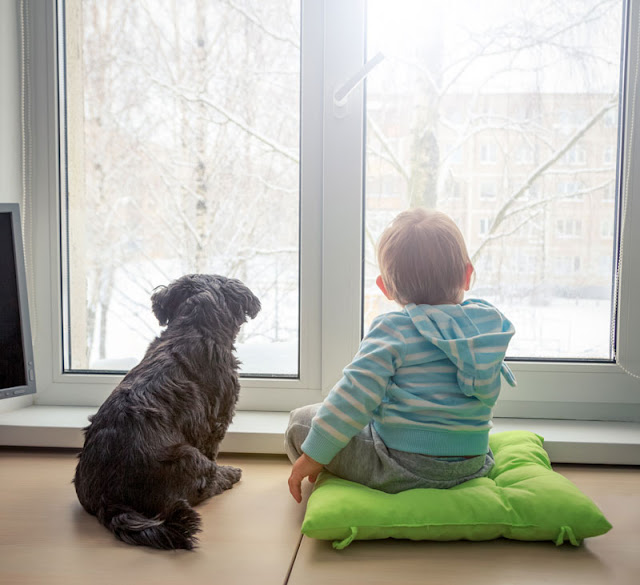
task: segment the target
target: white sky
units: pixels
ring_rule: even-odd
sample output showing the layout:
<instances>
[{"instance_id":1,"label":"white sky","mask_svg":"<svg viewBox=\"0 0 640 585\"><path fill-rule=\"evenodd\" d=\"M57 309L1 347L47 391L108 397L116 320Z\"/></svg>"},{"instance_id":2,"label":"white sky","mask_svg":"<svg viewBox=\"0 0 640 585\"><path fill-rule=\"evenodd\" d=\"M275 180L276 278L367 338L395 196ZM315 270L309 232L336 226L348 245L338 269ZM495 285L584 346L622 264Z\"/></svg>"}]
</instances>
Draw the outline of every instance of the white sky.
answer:
<instances>
[{"instance_id":1,"label":"white sky","mask_svg":"<svg viewBox=\"0 0 640 585\"><path fill-rule=\"evenodd\" d=\"M615 92L618 88L621 36L622 0L598 1L592 0L452 0L368 0L368 52L370 56L381 50L387 58L373 76L383 76L385 67L393 68L395 59L419 63L433 72L444 71L441 83L447 83L473 55L484 47L485 56L473 58L473 65L465 69L453 88L457 92L483 91L488 92ZM544 45L539 42L542 37L547 39ZM575 22L583 23L578 26L568 26Z\"/></svg>"}]
</instances>

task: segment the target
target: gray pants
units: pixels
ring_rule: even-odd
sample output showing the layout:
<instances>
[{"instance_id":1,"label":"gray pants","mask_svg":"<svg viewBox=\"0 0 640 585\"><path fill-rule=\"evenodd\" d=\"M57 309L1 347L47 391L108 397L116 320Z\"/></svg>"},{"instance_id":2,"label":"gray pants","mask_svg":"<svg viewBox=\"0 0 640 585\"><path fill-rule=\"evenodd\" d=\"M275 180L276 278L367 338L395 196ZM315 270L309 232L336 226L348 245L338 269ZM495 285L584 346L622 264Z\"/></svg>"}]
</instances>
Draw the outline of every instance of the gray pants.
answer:
<instances>
[{"instance_id":1,"label":"gray pants","mask_svg":"<svg viewBox=\"0 0 640 585\"><path fill-rule=\"evenodd\" d=\"M383 442L370 423L344 447L325 468L335 475L389 493L394 493L416 488L449 488L474 478L486 476L494 465L493 455L490 451L485 455L469 458L440 458L390 449ZM321 404L315 404L296 409L291 413L288 427L285 436L285 447L287 455L292 463L302 454L301 447L310 430L312 420Z\"/></svg>"}]
</instances>

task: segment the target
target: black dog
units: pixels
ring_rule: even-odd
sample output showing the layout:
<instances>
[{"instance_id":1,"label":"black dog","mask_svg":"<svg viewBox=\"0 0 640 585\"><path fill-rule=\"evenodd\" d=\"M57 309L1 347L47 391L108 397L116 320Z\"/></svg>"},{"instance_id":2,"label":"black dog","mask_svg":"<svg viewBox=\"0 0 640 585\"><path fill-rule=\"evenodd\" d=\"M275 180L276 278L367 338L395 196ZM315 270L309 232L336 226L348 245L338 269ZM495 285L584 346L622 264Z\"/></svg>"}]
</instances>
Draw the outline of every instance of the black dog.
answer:
<instances>
[{"instance_id":1,"label":"black dog","mask_svg":"<svg viewBox=\"0 0 640 585\"><path fill-rule=\"evenodd\" d=\"M150 345L142 361L129 372L92 418L85 432L85 441L75 473L75 487L81 505L124 542L164 549L192 549L198 541L194 536L199 530L201 516L191 507L229 488L240 479L241 469L215 464L220 444L232 419L239 392L237 370L239 363L233 354L236 335L248 316L254 318L260 310L260 301L239 280L213 275L185 275L152 295L152 308L161 325L168 326Z\"/></svg>"}]
</instances>

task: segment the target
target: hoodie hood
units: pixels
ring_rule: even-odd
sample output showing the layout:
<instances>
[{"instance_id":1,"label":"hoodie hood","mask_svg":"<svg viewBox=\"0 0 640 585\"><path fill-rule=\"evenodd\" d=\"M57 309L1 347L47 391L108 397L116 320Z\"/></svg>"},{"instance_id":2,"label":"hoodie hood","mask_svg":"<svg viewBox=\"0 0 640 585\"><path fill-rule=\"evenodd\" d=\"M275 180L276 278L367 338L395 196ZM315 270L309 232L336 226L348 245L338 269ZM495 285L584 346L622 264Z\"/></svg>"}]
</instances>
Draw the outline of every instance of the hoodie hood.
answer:
<instances>
[{"instance_id":1,"label":"hoodie hood","mask_svg":"<svg viewBox=\"0 0 640 585\"><path fill-rule=\"evenodd\" d=\"M420 334L428 341L443 351L458 369L457 377L459 386L466 396L483 396L489 388L499 382L498 378L501 372L509 385L516 386L515 377L504 361L508 344L515 332L514 326L500 311L488 302L478 299L469 299L458 305L423 305L407 304L405 309Z\"/></svg>"}]
</instances>

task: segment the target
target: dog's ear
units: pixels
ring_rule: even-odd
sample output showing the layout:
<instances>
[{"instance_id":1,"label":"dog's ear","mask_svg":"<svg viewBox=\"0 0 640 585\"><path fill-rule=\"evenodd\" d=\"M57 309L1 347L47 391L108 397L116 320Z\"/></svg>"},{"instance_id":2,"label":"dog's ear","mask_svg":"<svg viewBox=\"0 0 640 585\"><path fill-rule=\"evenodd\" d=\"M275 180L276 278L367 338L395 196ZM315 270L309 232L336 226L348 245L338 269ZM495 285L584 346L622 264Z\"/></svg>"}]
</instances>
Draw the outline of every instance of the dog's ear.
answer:
<instances>
[{"instance_id":1,"label":"dog's ear","mask_svg":"<svg viewBox=\"0 0 640 585\"><path fill-rule=\"evenodd\" d=\"M222 288L226 303L229 309L238 320L239 326L246 321L247 317L255 318L261 309L261 304L258 298L252 293L250 289L239 280L235 279L227 279Z\"/></svg>"},{"instance_id":2,"label":"dog's ear","mask_svg":"<svg viewBox=\"0 0 640 585\"><path fill-rule=\"evenodd\" d=\"M170 321L177 315L179 308L189 297L195 293L193 279L193 275L187 275L169 284L169 286L160 286L155 289L151 299L153 312L162 327Z\"/></svg>"},{"instance_id":3,"label":"dog's ear","mask_svg":"<svg viewBox=\"0 0 640 585\"><path fill-rule=\"evenodd\" d=\"M167 325L170 317L167 305L167 299L169 294L167 286L159 286L154 289L154 293L151 297L152 307L152 311L158 320L161 326Z\"/></svg>"}]
</instances>

